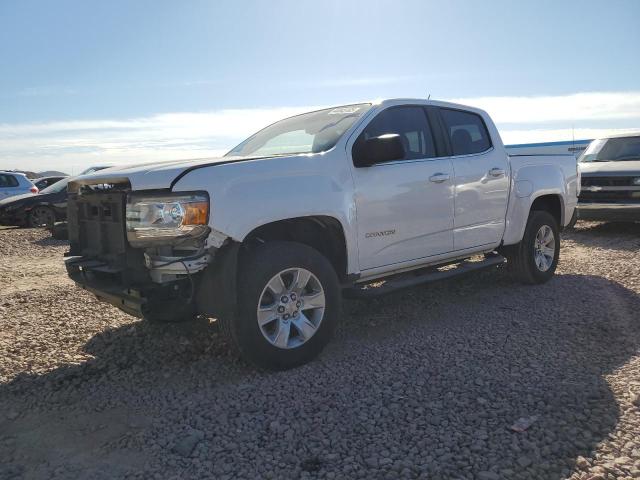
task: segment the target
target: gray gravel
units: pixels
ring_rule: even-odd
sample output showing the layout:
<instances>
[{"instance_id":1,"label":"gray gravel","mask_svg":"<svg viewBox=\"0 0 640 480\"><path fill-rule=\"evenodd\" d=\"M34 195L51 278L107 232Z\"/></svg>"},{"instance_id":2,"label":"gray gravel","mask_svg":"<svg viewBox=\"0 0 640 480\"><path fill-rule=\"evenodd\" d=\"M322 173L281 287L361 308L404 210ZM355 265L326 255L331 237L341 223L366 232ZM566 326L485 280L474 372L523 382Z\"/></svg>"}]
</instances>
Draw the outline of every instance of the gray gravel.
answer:
<instances>
[{"instance_id":1,"label":"gray gravel","mask_svg":"<svg viewBox=\"0 0 640 480\"><path fill-rule=\"evenodd\" d=\"M346 301L342 329L319 359L293 371L273 373L258 372L229 354L213 321L200 320L180 325L148 325L96 301L66 279L61 262L65 242L50 241L39 230L0 230L0 478L352 478L507 479L529 478L620 479L640 477L640 225L579 223L577 230L564 235L559 274L545 286L527 287L511 283L502 271L493 271L417 288L372 301Z\"/></svg>"}]
</instances>

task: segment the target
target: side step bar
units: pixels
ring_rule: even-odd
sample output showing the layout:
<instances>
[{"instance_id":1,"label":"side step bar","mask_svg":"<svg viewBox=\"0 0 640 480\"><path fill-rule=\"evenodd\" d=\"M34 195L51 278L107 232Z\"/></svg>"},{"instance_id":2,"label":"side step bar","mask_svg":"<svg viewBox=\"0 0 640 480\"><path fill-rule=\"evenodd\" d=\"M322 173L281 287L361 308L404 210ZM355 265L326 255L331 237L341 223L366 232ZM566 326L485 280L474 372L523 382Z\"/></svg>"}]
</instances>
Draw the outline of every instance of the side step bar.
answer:
<instances>
[{"instance_id":1,"label":"side step bar","mask_svg":"<svg viewBox=\"0 0 640 480\"><path fill-rule=\"evenodd\" d=\"M502 255L496 254L487 255L484 260L476 261L465 260L457 263L429 267L375 280L345 288L343 291L343 295L348 298L369 298L387 294L405 288L449 278L470 272L496 266L505 262L505 258Z\"/></svg>"}]
</instances>

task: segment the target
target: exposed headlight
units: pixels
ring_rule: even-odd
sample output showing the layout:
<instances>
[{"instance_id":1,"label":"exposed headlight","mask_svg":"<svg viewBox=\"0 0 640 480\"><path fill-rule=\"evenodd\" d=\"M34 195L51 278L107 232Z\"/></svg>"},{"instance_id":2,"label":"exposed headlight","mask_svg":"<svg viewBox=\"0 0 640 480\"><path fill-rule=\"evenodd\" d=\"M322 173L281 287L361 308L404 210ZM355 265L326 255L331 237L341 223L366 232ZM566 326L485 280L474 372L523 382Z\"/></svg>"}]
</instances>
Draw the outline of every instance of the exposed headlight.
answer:
<instances>
[{"instance_id":1,"label":"exposed headlight","mask_svg":"<svg viewBox=\"0 0 640 480\"><path fill-rule=\"evenodd\" d=\"M640 177L637 177L633 179L633 185L640 186Z\"/></svg>"},{"instance_id":2,"label":"exposed headlight","mask_svg":"<svg viewBox=\"0 0 640 480\"><path fill-rule=\"evenodd\" d=\"M209 199L206 193L185 194L181 193L160 195L130 194L127 200L126 213L126 225L128 242L133 246L148 246L156 244L171 245L178 243L187 238L199 237L208 231Z\"/></svg>"}]
</instances>

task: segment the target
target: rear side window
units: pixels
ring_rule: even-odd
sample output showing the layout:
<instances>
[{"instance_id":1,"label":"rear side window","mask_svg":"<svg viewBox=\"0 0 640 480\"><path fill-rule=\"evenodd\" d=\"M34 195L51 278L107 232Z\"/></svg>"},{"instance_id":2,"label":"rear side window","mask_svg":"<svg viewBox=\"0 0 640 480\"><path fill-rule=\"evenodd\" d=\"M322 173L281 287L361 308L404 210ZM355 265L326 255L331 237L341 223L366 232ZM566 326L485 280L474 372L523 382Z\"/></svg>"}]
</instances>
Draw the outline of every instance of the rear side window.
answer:
<instances>
[{"instance_id":1,"label":"rear side window","mask_svg":"<svg viewBox=\"0 0 640 480\"><path fill-rule=\"evenodd\" d=\"M12 175L4 174L0 174L0 188L3 188L16 187L19 185L17 179Z\"/></svg>"},{"instance_id":2,"label":"rear side window","mask_svg":"<svg viewBox=\"0 0 640 480\"><path fill-rule=\"evenodd\" d=\"M447 109L440 109L441 113L451 145L453 155L465 155L479 153L486 151L491 147L491 143L489 135L483 120L479 115L469 112Z\"/></svg>"},{"instance_id":3,"label":"rear side window","mask_svg":"<svg viewBox=\"0 0 640 480\"><path fill-rule=\"evenodd\" d=\"M367 126L358 139L358 142L363 142L370 138L388 134L398 134L403 142L405 153L405 159L416 159L431 158L436 156L434 141L425 111L421 107L413 106L405 107L392 107L378 114Z\"/></svg>"}]
</instances>

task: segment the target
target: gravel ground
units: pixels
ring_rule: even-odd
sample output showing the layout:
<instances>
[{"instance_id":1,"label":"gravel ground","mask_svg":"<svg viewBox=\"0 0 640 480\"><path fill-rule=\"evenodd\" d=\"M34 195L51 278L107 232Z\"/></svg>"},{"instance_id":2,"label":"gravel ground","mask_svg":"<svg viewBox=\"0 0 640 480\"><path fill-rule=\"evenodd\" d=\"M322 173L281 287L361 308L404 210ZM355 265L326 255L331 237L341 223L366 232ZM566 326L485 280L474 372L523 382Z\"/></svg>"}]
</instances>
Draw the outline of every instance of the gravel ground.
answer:
<instances>
[{"instance_id":1,"label":"gravel ground","mask_svg":"<svg viewBox=\"0 0 640 480\"><path fill-rule=\"evenodd\" d=\"M640 225L581 223L564 237L558 275L546 285L529 287L512 284L501 270L490 271L409 290L375 300L345 302L342 329L318 360L292 371L273 373L258 372L229 354L213 322L201 320L179 325L150 325L123 314L75 287L65 276L60 257L67 246L37 230L0 230L0 478L344 478L515 479L536 478L611 479L640 478Z\"/></svg>"}]
</instances>

